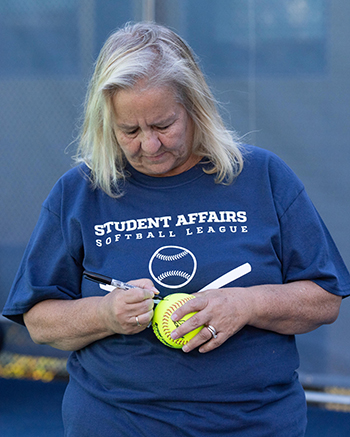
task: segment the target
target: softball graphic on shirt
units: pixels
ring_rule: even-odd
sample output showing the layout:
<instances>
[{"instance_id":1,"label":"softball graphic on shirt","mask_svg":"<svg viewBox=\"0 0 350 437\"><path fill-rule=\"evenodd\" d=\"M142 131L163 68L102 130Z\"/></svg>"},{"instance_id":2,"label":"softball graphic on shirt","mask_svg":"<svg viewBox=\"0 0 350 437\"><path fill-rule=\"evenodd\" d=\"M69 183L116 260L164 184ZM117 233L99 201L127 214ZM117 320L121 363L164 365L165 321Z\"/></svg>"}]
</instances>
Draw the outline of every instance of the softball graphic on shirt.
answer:
<instances>
[{"instance_id":1,"label":"softball graphic on shirt","mask_svg":"<svg viewBox=\"0 0 350 437\"><path fill-rule=\"evenodd\" d=\"M177 246L163 246L156 251L152 256L149 262L149 270L151 275L155 282L166 288L174 289L183 287L189 283L193 278L197 269L197 261L193 253L189 250L183 247Z\"/></svg>"}]
</instances>

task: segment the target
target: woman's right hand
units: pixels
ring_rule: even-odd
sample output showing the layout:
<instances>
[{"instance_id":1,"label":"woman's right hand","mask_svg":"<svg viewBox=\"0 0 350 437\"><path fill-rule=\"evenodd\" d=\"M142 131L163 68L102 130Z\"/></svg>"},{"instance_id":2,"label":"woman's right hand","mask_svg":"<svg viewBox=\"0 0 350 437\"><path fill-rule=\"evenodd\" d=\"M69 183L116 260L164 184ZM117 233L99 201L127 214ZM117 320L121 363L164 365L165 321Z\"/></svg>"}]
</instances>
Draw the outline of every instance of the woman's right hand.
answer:
<instances>
[{"instance_id":1,"label":"woman's right hand","mask_svg":"<svg viewBox=\"0 0 350 437\"><path fill-rule=\"evenodd\" d=\"M154 287L152 282L147 278L128 282L137 288L126 290L116 288L102 298L99 304L99 314L107 329L112 334L123 334L128 335L135 334L144 330L149 324L153 317L153 311L154 305L153 298L158 292Z\"/></svg>"},{"instance_id":2,"label":"woman's right hand","mask_svg":"<svg viewBox=\"0 0 350 437\"><path fill-rule=\"evenodd\" d=\"M152 281L145 279L129 282L137 287L129 290L116 289L104 296L95 296L70 300L50 299L39 302L23 315L25 324L34 342L40 344L47 344L62 350L78 350L96 341L114 334L135 334L145 329L153 317L153 308L154 304L152 297L159 292L154 287Z\"/></svg>"}]
</instances>

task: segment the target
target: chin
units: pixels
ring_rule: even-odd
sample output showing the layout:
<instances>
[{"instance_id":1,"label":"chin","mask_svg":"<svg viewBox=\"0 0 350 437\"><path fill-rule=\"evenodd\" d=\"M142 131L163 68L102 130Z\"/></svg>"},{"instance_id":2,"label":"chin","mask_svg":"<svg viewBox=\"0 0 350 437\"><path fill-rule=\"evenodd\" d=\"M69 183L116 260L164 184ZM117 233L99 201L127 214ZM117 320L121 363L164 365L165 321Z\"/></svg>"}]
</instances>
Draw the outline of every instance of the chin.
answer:
<instances>
[{"instance_id":1,"label":"chin","mask_svg":"<svg viewBox=\"0 0 350 437\"><path fill-rule=\"evenodd\" d=\"M160 164L153 164L155 165L147 166L143 166L135 167L138 171L147 175L157 177L168 176L168 172L170 176L172 173L176 173L176 166Z\"/></svg>"},{"instance_id":2,"label":"chin","mask_svg":"<svg viewBox=\"0 0 350 437\"><path fill-rule=\"evenodd\" d=\"M155 177L160 177L171 176L173 172L173 169L165 170L145 169L144 171L140 171L147 175Z\"/></svg>"}]
</instances>

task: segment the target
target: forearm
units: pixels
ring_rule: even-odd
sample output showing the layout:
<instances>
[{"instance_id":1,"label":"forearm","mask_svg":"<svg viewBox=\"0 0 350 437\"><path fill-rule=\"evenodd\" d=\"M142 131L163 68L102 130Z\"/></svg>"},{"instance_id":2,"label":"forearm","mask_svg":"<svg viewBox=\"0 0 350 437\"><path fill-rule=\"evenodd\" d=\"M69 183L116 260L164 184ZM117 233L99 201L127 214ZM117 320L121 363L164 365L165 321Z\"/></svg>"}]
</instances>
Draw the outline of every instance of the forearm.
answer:
<instances>
[{"instance_id":1,"label":"forearm","mask_svg":"<svg viewBox=\"0 0 350 437\"><path fill-rule=\"evenodd\" d=\"M324 324L333 323L337 318L341 301L341 297L332 294L323 289L311 281L299 281L281 285L263 285L249 288L245 290L251 294L252 307L252 317L249 324L256 327L277 332L283 334L302 334L313 330Z\"/></svg>"},{"instance_id":2,"label":"forearm","mask_svg":"<svg viewBox=\"0 0 350 437\"><path fill-rule=\"evenodd\" d=\"M112 334L103 323L99 313L99 305L101 297L91 297L75 300L45 300L35 305L29 312L24 315L24 321L31 336L34 342L41 344L48 344L58 349L67 350L78 350L97 340L104 338Z\"/></svg>"},{"instance_id":3,"label":"forearm","mask_svg":"<svg viewBox=\"0 0 350 437\"><path fill-rule=\"evenodd\" d=\"M248 287L227 288L208 290L194 294L197 299L191 299L175 311L171 317L173 321L181 320L185 315L194 312L195 314L175 329L171 334L172 339L176 339L201 326L211 326L215 331L215 337L209 329L203 329L183 347L183 352L189 352L198 347L201 353L208 352L218 347L245 326L249 325L257 328L271 331L286 335L302 334L313 330L322 325L334 322L338 315L342 297L331 294L311 281L299 281L287 284L271 284Z\"/></svg>"},{"instance_id":4,"label":"forearm","mask_svg":"<svg viewBox=\"0 0 350 437\"><path fill-rule=\"evenodd\" d=\"M136 287L128 290L116 289L106 295L82 298L74 300L46 300L37 304L24 315L24 321L34 342L41 344L47 344L59 349L68 350L78 350L96 341L114 334L132 335L140 332L147 327L153 316L153 297L157 291L153 286L152 282L146 279L141 279L133 282Z\"/></svg>"}]
</instances>

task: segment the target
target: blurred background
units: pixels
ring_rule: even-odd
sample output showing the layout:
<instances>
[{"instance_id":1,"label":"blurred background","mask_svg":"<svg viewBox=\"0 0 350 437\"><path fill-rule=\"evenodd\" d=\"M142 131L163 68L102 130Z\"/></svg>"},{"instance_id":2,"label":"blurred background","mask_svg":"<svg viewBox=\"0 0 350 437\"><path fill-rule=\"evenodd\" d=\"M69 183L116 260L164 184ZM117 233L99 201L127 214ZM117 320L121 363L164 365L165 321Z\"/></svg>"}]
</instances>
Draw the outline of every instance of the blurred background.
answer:
<instances>
[{"instance_id":1,"label":"blurred background","mask_svg":"<svg viewBox=\"0 0 350 437\"><path fill-rule=\"evenodd\" d=\"M215 95L222 104L222 115L227 124L238 131L246 142L274 151L298 174L329 229L346 263L350 268L350 119L350 1L344 0L167 0L0 0L0 181L2 189L0 195L0 308L4 304L28 240L38 218L41 204L59 177L71 167L86 89L97 56L104 42L111 32L128 21L152 20L169 26L186 39L200 58L201 64ZM298 337L301 360L300 377L309 395L309 405L320 402L333 410L350 412L350 300L344 299L339 319L332 325ZM4 335L3 347L0 356L0 383L65 382L67 377L65 370L66 353L32 343L25 329L11 323L0 317L0 326ZM46 430L44 435L57 435Z\"/></svg>"}]
</instances>

